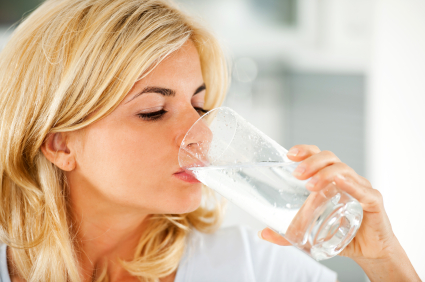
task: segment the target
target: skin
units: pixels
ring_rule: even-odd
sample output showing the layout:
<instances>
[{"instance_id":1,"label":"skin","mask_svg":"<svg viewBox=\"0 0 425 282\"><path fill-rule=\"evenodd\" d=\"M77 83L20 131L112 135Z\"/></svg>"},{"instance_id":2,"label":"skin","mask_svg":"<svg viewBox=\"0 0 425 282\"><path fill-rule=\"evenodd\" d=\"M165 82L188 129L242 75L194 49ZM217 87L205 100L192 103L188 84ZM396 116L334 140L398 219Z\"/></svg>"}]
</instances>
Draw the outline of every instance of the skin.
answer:
<instances>
[{"instance_id":1,"label":"skin","mask_svg":"<svg viewBox=\"0 0 425 282\"><path fill-rule=\"evenodd\" d=\"M287 155L292 161L301 162L293 174L297 179L304 180L313 177L306 186L311 192L318 192L333 182L339 189L348 193L359 201L363 209L363 221L355 237L339 255L349 257L361 266L371 281L421 281L411 263L392 230L390 222L384 208L382 195L378 190L374 189L368 180L358 174L346 164L342 163L336 155L329 151L321 151L316 146L304 145L298 145L291 148ZM267 228L259 232L260 238L279 245L286 246L291 245L286 239L268 228Z\"/></svg>"},{"instance_id":2,"label":"skin","mask_svg":"<svg viewBox=\"0 0 425 282\"><path fill-rule=\"evenodd\" d=\"M138 81L120 104L111 114L81 130L67 133L50 134L41 149L46 158L63 170L69 182L71 211L78 227L78 238L81 244L83 254L80 259L82 281L92 281L92 274L107 261L110 281L139 281L120 266L116 259L132 260L139 239L146 227L146 219L153 214L178 214L192 212L201 204L201 183L188 183L172 175L181 170L178 161L178 152L181 141L190 127L203 113L193 107L204 108L205 90L194 95L197 89L204 84L198 52L191 40L178 50L165 59L144 78ZM153 93L146 93L132 99L134 95L140 92L147 87L159 87L171 89L176 93L174 97ZM150 121L141 119L137 114L156 112L163 109L167 112L158 120ZM174 281L176 272L161 280L163 282Z\"/></svg>"}]
</instances>

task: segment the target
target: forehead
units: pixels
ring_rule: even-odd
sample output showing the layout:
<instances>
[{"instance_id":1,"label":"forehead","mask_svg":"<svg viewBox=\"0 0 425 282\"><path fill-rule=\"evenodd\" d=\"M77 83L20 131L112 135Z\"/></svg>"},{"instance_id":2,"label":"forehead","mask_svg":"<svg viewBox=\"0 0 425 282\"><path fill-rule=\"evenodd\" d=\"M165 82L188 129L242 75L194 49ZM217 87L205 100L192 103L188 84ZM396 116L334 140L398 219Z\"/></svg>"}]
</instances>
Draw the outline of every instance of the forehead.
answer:
<instances>
[{"instance_id":1,"label":"forehead","mask_svg":"<svg viewBox=\"0 0 425 282\"><path fill-rule=\"evenodd\" d=\"M198 52L194 44L191 40L188 40L181 48L175 51L165 58L157 65L152 69L149 72L146 76L139 80L136 84L143 85L151 85L156 84L156 86L167 87L172 89L182 87L187 84L192 82L198 84L203 81L200 60Z\"/></svg>"}]
</instances>

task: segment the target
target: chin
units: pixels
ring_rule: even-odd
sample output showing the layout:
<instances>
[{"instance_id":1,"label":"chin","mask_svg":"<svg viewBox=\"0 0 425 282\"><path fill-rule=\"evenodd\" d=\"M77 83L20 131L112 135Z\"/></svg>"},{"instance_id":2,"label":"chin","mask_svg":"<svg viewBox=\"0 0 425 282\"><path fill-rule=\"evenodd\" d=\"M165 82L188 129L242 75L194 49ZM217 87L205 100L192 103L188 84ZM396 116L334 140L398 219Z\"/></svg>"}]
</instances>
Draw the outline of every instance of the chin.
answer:
<instances>
[{"instance_id":1,"label":"chin","mask_svg":"<svg viewBox=\"0 0 425 282\"><path fill-rule=\"evenodd\" d=\"M181 196L175 203L173 210L173 211L169 213L178 214L180 214L189 213L196 210L200 205L201 204L202 196L202 185L199 185L199 187L195 187L196 191L191 191L191 193L185 195L181 195Z\"/></svg>"}]
</instances>

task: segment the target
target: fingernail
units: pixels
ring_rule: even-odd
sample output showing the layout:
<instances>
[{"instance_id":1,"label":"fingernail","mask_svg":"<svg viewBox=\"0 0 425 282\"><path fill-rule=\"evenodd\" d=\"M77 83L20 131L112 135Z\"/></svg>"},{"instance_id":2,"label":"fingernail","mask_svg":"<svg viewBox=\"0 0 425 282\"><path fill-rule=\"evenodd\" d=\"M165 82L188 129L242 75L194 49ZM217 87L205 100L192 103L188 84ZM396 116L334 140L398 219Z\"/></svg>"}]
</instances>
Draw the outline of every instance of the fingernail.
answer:
<instances>
[{"instance_id":1,"label":"fingernail","mask_svg":"<svg viewBox=\"0 0 425 282\"><path fill-rule=\"evenodd\" d=\"M289 150L287 154L288 155L292 156L296 156L299 152L300 151L296 148L293 148Z\"/></svg>"},{"instance_id":2,"label":"fingernail","mask_svg":"<svg viewBox=\"0 0 425 282\"><path fill-rule=\"evenodd\" d=\"M318 179L314 177L306 184L306 188L310 190L314 188L318 181Z\"/></svg>"},{"instance_id":3,"label":"fingernail","mask_svg":"<svg viewBox=\"0 0 425 282\"><path fill-rule=\"evenodd\" d=\"M298 165L296 169L293 171L293 175L296 176L301 176L306 170L306 168L304 166Z\"/></svg>"},{"instance_id":4,"label":"fingernail","mask_svg":"<svg viewBox=\"0 0 425 282\"><path fill-rule=\"evenodd\" d=\"M258 231L258 237L263 240L264 240L261 234L262 232L262 230Z\"/></svg>"}]
</instances>

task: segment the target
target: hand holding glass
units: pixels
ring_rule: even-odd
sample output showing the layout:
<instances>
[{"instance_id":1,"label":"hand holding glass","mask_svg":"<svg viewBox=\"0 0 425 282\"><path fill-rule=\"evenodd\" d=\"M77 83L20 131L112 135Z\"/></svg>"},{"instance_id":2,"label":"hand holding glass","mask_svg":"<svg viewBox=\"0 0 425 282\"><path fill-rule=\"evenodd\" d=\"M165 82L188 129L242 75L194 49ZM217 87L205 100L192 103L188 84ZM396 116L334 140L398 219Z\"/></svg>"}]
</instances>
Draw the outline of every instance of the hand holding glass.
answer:
<instances>
[{"instance_id":1,"label":"hand holding glass","mask_svg":"<svg viewBox=\"0 0 425 282\"><path fill-rule=\"evenodd\" d=\"M288 151L249 123L230 109L225 107L220 107L209 112L196 121L184 137L179 150L179 165L193 175L200 181L266 224L273 230L286 238L291 244L304 251L316 260L323 260L337 255L354 237L361 223L363 212L361 206L358 201L332 184L319 192L311 192L304 187L308 180L299 180L292 175L298 164L288 159L286 155Z\"/></svg>"}]
</instances>

